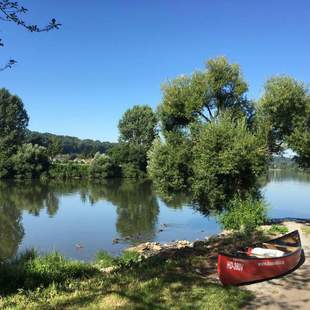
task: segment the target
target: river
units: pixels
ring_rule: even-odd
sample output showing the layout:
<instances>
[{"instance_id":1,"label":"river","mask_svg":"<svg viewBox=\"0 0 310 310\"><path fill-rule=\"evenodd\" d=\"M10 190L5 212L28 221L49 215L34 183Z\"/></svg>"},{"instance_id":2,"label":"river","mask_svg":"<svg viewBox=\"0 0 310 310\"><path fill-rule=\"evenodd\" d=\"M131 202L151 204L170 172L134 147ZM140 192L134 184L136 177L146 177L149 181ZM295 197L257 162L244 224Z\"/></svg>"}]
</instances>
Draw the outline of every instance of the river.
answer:
<instances>
[{"instance_id":1,"label":"river","mask_svg":"<svg viewBox=\"0 0 310 310\"><path fill-rule=\"evenodd\" d=\"M99 183L91 182L83 182L77 180L68 182L53 182L43 183L38 181L26 182L0 182L0 258L8 258L27 248L34 248L42 253L57 250L67 257L87 261L92 260L98 250L105 250L114 255L119 254L122 250L130 245L147 241L167 242L178 239L185 239L190 240L201 239L212 234L218 233L220 229L215 217L208 217L195 210L187 201L186 197L180 195L175 201L168 203L163 201L154 191L150 182L145 182L113 180ZM273 218L284 217L310 218L310 174L291 171L273 171L269 173L268 178L262 182L262 193L269 206L268 215Z\"/></svg>"}]
</instances>

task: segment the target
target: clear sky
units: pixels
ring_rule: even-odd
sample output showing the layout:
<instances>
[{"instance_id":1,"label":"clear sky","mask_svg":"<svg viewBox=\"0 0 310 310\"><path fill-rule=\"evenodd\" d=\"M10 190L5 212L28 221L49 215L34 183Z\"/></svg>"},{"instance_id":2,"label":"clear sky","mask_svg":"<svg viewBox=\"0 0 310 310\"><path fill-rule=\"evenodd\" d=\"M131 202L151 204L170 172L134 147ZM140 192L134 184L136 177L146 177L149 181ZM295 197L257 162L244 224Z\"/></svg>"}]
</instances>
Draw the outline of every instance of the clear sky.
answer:
<instances>
[{"instance_id":1,"label":"clear sky","mask_svg":"<svg viewBox=\"0 0 310 310\"><path fill-rule=\"evenodd\" d=\"M310 84L310 0L216 0L94 0L90 1L74 0L20 0L22 4L31 11L26 16L27 20L41 25L54 17L63 24L61 30L48 33L32 34L12 24L0 22L0 36L5 42L5 47L0 49L0 60L2 64L11 57L19 62L14 68L0 73L0 87L5 87L22 98L30 117L29 128L37 131L71 135L86 138L116 141L118 136L117 124L124 111L135 104L149 104L155 109L161 98L160 86L165 80L203 68L206 59L225 54L231 62L239 62L250 88L248 96L255 99L262 93L263 85L267 78L275 74L288 74Z\"/></svg>"}]
</instances>

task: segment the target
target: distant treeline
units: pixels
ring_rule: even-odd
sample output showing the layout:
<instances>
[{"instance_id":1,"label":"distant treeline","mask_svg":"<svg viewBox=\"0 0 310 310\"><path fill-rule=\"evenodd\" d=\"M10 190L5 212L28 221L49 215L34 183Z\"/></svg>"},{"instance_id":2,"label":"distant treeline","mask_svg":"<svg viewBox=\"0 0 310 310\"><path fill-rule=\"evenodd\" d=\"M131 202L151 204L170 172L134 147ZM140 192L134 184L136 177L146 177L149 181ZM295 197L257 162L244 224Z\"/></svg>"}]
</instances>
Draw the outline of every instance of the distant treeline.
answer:
<instances>
[{"instance_id":1,"label":"distant treeline","mask_svg":"<svg viewBox=\"0 0 310 310\"><path fill-rule=\"evenodd\" d=\"M109 149L118 143L106 142L102 142L98 140L84 139L80 139L76 137L69 136L57 135L49 133L41 133L33 131L27 130L26 135L26 142L46 147L48 149L55 148L55 154L70 154L82 155L86 157L91 157L98 152L101 153L106 153Z\"/></svg>"}]
</instances>

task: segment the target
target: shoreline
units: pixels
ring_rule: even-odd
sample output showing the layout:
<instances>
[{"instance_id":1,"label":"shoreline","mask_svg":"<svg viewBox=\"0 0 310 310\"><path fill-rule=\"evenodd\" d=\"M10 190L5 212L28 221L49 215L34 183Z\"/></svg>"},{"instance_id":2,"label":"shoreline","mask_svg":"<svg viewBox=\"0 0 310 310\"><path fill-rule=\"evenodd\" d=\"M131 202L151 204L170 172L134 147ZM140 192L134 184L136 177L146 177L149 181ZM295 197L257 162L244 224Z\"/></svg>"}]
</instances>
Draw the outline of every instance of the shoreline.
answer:
<instances>
[{"instance_id":1,"label":"shoreline","mask_svg":"<svg viewBox=\"0 0 310 310\"><path fill-rule=\"evenodd\" d=\"M142 243L136 247L132 247L123 252L122 256L116 258L102 252L97 261L85 263L66 259L56 253L42 257L29 254L24 259L9 266L8 270L0 263L0 268L4 267L1 272L3 279L0 278L0 308L8 308L13 309L20 307L37 309L47 304L52 304L54 308L76 309L77 308L94 309L100 305L104 309L112 309L116 304L122 309L131 309L147 307L155 308L159 301L164 309L177 308L181 303L186 305L190 308L208 308L225 309L228 303L232 309L267 309L296 308L305 309L310 308L310 299L306 297L310 289L310 264L308 260L310 253L310 220L302 219L302 223L291 221L281 223L290 230L299 229L305 254L305 263L292 273L280 278L240 287L224 287L220 282L217 275L217 257L219 251L232 249L244 242L264 241L269 239L271 225L265 225L246 241L242 239L242 235L235 235L225 231L219 234L211 236L206 240L197 240L193 242L182 240L167 244L151 243ZM9 283L15 283L16 288L9 288ZM7 292L2 291L7 284ZM135 253L138 246L140 254ZM279 229L278 235L282 234ZM278 236L274 233L272 237Z\"/></svg>"}]
</instances>

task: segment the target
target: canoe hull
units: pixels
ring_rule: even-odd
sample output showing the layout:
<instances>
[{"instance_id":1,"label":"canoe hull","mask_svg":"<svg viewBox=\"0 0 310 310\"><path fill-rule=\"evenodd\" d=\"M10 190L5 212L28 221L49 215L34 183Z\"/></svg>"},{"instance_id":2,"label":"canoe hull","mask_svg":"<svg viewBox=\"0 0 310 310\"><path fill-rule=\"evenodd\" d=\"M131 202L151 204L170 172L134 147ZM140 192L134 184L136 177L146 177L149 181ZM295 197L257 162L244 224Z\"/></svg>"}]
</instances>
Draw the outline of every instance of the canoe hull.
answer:
<instances>
[{"instance_id":1,"label":"canoe hull","mask_svg":"<svg viewBox=\"0 0 310 310\"><path fill-rule=\"evenodd\" d=\"M220 281L225 285L238 285L246 283L256 282L273 278L283 275L293 270L300 262L302 250L300 245L296 250L289 255L273 258L257 258L251 257L247 258L241 257L234 257L230 255L220 254L218 256L218 272Z\"/></svg>"}]
</instances>

